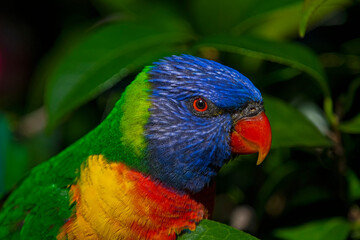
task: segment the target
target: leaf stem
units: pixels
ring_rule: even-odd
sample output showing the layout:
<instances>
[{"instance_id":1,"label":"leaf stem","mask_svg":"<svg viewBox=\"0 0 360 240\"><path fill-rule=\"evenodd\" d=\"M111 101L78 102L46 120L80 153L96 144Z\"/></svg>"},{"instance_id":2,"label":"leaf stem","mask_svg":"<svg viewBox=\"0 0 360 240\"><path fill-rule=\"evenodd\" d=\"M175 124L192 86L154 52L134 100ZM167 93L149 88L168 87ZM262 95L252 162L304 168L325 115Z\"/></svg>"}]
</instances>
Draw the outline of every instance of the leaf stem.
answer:
<instances>
[{"instance_id":1,"label":"leaf stem","mask_svg":"<svg viewBox=\"0 0 360 240\"><path fill-rule=\"evenodd\" d=\"M336 116L335 115L333 111L333 102L330 96L326 96L324 100L324 108L325 114L331 126L335 129L337 129L338 125L338 121Z\"/></svg>"}]
</instances>

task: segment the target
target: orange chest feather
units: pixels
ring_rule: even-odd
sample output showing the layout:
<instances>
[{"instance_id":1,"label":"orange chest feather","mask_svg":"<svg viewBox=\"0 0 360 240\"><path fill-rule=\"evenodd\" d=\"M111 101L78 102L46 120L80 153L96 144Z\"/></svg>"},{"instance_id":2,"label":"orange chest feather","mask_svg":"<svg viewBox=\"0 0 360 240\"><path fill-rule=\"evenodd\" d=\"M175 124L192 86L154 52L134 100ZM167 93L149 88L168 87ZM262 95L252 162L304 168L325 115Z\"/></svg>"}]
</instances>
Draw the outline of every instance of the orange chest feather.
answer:
<instances>
[{"instance_id":1,"label":"orange chest feather","mask_svg":"<svg viewBox=\"0 0 360 240\"><path fill-rule=\"evenodd\" d=\"M56 239L175 239L176 235L185 229L194 230L197 222L206 217L206 211L203 205L193 200L187 195L180 195L170 190L140 173L130 169L122 163L108 163L102 155L94 155L89 157L85 166L82 167L80 176L76 184L71 186L72 201L76 204L74 214L69 220L61 229Z\"/></svg>"}]
</instances>

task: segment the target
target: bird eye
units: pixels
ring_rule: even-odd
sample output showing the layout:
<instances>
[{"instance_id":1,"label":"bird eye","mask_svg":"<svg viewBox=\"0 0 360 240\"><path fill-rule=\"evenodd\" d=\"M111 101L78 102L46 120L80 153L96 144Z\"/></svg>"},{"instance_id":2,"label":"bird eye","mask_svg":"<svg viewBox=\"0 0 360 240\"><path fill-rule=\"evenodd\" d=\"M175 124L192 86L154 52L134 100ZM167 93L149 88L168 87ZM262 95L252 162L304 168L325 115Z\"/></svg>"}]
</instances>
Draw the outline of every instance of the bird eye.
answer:
<instances>
[{"instance_id":1,"label":"bird eye","mask_svg":"<svg viewBox=\"0 0 360 240\"><path fill-rule=\"evenodd\" d=\"M196 98L193 102L193 106L195 110L199 112L203 112L207 110L208 106L206 101L204 99L200 98Z\"/></svg>"}]
</instances>

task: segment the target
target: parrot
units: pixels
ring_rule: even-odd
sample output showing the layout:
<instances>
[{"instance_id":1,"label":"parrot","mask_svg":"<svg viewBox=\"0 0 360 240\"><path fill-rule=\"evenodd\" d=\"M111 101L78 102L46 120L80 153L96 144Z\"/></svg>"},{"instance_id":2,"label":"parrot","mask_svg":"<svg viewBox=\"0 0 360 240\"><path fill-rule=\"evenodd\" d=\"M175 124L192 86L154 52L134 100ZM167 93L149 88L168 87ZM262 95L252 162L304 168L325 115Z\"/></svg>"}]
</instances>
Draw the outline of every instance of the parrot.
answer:
<instances>
[{"instance_id":1,"label":"parrot","mask_svg":"<svg viewBox=\"0 0 360 240\"><path fill-rule=\"evenodd\" d=\"M215 188L215 177L222 166L240 154L258 154L257 164L261 163L269 153L271 145L271 129L269 120L265 113L262 95L249 79L236 70L215 61L189 55L183 54L165 57L144 68L126 88L107 117L94 129L55 156L33 168L29 174L8 197L0 212L0 239L159 239L175 239L185 232L193 232L201 221L210 217L214 206Z\"/></svg>"}]
</instances>

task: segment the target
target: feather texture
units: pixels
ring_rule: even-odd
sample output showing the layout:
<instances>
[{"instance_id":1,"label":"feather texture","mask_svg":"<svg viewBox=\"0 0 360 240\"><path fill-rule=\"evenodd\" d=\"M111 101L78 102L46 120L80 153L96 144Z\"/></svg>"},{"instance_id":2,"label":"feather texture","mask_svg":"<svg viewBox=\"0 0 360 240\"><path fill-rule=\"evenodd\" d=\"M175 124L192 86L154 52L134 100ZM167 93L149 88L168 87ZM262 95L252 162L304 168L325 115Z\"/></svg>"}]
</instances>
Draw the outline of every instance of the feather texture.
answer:
<instances>
[{"instance_id":1,"label":"feather texture","mask_svg":"<svg viewBox=\"0 0 360 240\"><path fill-rule=\"evenodd\" d=\"M93 155L88 158L87 164L83 165L79 180L71 188L72 201L76 205L74 214L63 227L56 239L67 239L71 240L80 239L175 239L176 235L185 229L194 230L197 223L207 215L204 206L194 201L187 195L180 195L172 191L165 187L159 182L154 181L140 173L130 169L121 163L108 163L106 159L101 155Z\"/></svg>"}]
</instances>

